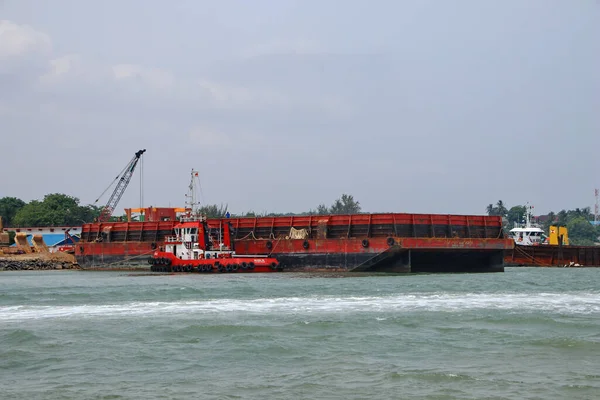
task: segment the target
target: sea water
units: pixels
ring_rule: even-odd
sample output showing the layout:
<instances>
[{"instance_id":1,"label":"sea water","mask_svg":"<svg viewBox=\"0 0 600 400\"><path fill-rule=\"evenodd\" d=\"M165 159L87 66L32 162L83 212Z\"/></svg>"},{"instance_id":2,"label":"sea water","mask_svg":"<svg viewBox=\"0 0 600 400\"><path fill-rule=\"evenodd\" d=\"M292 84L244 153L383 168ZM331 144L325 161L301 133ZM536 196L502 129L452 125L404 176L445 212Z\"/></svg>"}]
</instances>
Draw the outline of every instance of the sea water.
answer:
<instances>
[{"instance_id":1,"label":"sea water","mask_svg":"<svg viewBox=\"0 0 600 400\"><path fill-rule=\"evenodd\" d=\"M508 268L505 273L485 274L363 275L342 274L328 275L294 273L205 275L199 274L169 275L117 272L57 271L0 272L0 399L418 399L600 399L600 269Z\"/></svg>"}]
</instances>

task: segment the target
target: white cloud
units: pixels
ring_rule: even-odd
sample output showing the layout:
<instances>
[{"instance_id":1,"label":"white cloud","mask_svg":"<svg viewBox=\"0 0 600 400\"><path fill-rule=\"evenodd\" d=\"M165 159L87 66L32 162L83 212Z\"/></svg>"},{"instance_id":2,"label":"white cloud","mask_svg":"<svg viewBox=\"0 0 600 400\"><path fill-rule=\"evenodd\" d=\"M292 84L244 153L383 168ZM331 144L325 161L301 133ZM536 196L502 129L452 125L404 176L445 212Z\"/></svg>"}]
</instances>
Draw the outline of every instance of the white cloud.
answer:
<instances>
[{"instance_id":1,"label":"white cloud","mask_svg":"<svg viewBox=\"0 0 600 400\"><path fill-rule=\"evenodd\" d=\"M77 55L68 55L56 58L49 61L48 71L40 77L40 82L45 83L51 83L56 82L62 79L75 74L81 73L82 65L81 57Z\"/></svg>"},{"instance_id":2,"label":"white cloud","mask_svg":"<svg viewBox=\"0 0 600 400\"><path fill-rule=\"evenodd\" d=\"M81 126L94 121L110 130L112 125L122 126L126 123L135 124L150 120L154 128L165 125L177 125L180 132L184 132L197 121L200 113L206 116L207 123L218 130L196 127L189 132L190 143L215 148L237 148L259 146L272 143L272 136L267 140L265 132L275 125L296 115L303 120L317 114L332 116L348 115L349 109L343 99L323 93L274 86L274 81L252 82L251 75L224 75L219 81L207 76L178 76L164 69L131 63L99 63L83 54L57 54L52 51L51 37L28 26L2 20L0 34L1 39L8 38L11 45L0 42L0 55L11 55L15 62L9 59L6 77L14 87L13 91L22 101L6 100L0 110L3 115L14 114L51 118L65 124ZM286 42L275 42L262 50L287 48ZM303 51L313 51L316 47L301 43L296 46ZM261 134L249 133L239 127L248 125ZM229 61L240 66L238 59Z\"/></svg>"},{"instance_id":3,"label":"white cloud","mask_svg":"<svg viewBox=\"0 0 600 400\"><path fill-rule=\"evenodd\" d=\"M126 64L120 64L112 66L112 71L116 80L139 80L145 84L157 89L165 89L172 88L175 82L175 78L173 74L167 71L157 68L151 68L138 65Z\"/></svg>"},{"instance_id":4,"label":"white cloud","mask_svg":"<svg viewBox=\"0 0 600 400\"><path fill-rule=\"evenodd\" d=\"M47 54L51 52L52 48L52 44L50 38L47 34L38 31L27 25L20 25L7 20L0 20L0 58L6 58L21 57L29 54L36 53Z\"/></svg>"}]
</instances>

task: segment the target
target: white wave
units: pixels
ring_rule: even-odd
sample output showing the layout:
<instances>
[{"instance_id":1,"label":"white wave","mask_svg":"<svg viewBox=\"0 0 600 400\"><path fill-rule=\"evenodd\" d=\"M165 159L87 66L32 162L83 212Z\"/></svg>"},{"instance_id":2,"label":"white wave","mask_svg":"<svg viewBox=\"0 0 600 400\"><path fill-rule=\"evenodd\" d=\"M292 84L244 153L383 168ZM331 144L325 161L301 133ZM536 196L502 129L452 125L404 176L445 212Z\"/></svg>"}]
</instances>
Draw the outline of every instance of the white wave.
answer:
<instances>
[{"instance_id":1,"label":"white wave","mask_svg":"<svg viewBox=\"0 0 600 400\"><path fill-rule=\"evenodd\" d=\"M591 314L600 313L600 296L596 293L566 293L512 294L407 294L379 297L294 297L266 298L245 300L239 299L221 299L190 301L156 302L135 302L118 304L58 306L34 306L28 305L0 307L0 320L24 320L54 318L72 318L137 317L182 314L191 315L233 313L237 312L263 314L311 314L376 312L387 313L398 313L418 311L431 312L462 312L472 310L495 310L551 312L565 314Z\"/></svg>"}]
</instances>

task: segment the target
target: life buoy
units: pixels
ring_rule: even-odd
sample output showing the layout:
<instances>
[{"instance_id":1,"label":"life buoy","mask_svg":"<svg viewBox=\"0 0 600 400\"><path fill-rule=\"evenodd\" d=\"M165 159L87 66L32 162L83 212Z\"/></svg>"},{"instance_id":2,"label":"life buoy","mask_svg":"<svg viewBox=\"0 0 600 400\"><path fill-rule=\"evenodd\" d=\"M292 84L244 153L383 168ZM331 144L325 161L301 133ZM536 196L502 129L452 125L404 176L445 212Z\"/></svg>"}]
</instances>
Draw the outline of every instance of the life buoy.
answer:
<instances>
[{"instance_id":1,"label":"life buoy","mask_svg":"<svg viewBox=\"0 0 600 400\"><path fill-rule=\"evenodd\" d=\"M363 239L361 243L362 247L367 248L369 245L369 241L367 239Z\"/></svg>"},{"instance_id":2,"label":"life buoy","mask_svg":"<svg viewBox=\"0 0 600 400\"><path fill-rule=\"evenodd\" d=\"M248 267L247 263L246 262L242 262L241 264L241 268L242 270L246 270Z\"/></svg>"},{"instance_id":3,"label":"life buoy","mask_svg":"<svg viewBox=\"0 0 600 400\"><path fill-rule=\"evenodd\" d=\"M232 266L230 265L229 264L226 268L227 273L228 272L231 272L232 270Z\"/></svg>"},{"instance_id":4,"label":"life buoy","mask_svg":"<svg viewBox=\"0 0 600 400\"><path fill-rule=\"evenodd\" d=\"M306 240L305 240L302 245L304 249L308 249L309 247L309 242Z\"/></svg>"},{"instance_id":5,"label":"life buoy","mask_svg":"<svg viewBox=\"0 0 600 400\"><path fill-rule=\"evenodd\" d=\"M395 241L393 237L389 237L388 236L387 241L388 246L393 246L395 243Z\"/></svg>"},{"instance_id":6,"label":"life buoy","mask_svg":"<svg viewBox=\"0 0 600 400\"><path fill-rule=\"evenodd\" d=\"M277 264L274 262L273 261L270 265L271 270L276 270L277 268Z\"/></svg>"},{"instance_id":7,"label":"life buoy","mask_svg":"<svg viewBox=\"0 0 600 400\"><path fill-rule=\"evenodd\" d=\"M232 267L232 271L235 271L233 272L237 271L239 267L238 264L234 264Z\"/></svg>"},{"instance_id":8,"label":"life buoy","mask_svg":"<svg viewBox=\"0 0 600 400\"><path fill-rule=\"evenodd\" d=\"M253 270L254 268L255 267L253 262L249 262L251 263L248 263L248 269Z\"/></svg>"},{"instance_id":9,"label":"life buoy","mask_svg":"<svg viewBox=\"0 0 600 400\"><path fill-rule=\"evenodd\" d=\"M271 250L273 246L272 242L271 241L267 241L266 244L267 249Z\"/></svg>"}]
</instances>

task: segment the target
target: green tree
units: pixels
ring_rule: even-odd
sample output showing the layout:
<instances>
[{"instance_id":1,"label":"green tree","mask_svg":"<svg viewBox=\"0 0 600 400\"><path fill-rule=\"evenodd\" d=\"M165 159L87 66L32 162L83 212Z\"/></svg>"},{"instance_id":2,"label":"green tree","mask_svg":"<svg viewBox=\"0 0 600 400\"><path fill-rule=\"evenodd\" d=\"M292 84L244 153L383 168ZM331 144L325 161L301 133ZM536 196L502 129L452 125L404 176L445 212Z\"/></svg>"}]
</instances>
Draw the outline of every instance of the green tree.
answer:
<instances>
[{"instance_id":1,"label":"green tree","mask_svg":"<svg viewBox=\"0 0 600 400\"><path fill-rule=\"evenodd\" d=\"M92 205L86 205L88 206L83 206L79 208L80 213L79 217L80 221L78 222L92 222L97 219L100 215L102 209L103 208L98 206Z\"/></svg>"},{"instance_id":2,"label":"green tree","mask_svg":"<svg viewBox=\"0 0 600 400\"><path fill-rule=\"evenodd\" d=\"M206 205L199 208L199 213L209 218L224 218L228 210L228 206L223 204L219 205L214 204L210 205Z\"/></svg>"},{"instance_id":3,"label":"green tree","mask_svg":"<svg viewBox=\"0 0 600 400\"><path fill-rule=\"evenodd\" d=\"M499 200L496 205L498 215L505 217L507 216L508 211L504 204L502 200Z\"/></svg>"},{"instance_id":4,"label":"green tree","mask_svg":"<svg viewBox=\"0 0 600 400\"><path fill-rule=\"evenodd\" d=\"M3 222L5 226L9 226L13 224L13 220L18 211L26 205L26 203L20 199L13 197L4 197L0 199L0 216L2 216Z\"/></svg>"},{"instance_id":5,"label":"green tree","mask_svg":"<svg viewBox=\"0 0 600 400\"><path fill-rule=\"evenodd\" d=\"M567 226L568 220L568 215L567 211L563 209L556 215L556 222L557 226Z\"/></svg>"},{"instance_id":6,"label":"green tree","mask_svg":"<svg viewBox=\"0 0 600 400\"><path fill-rule=\"evenodd\" d=\"M13 220L14 225L21 226L49 226L53 225L45 211L41 202L37 200L33 200L18 211Z\"/></svg>"},{"instance_id":7,"label":"green tree","mask_svg":"<svg viewBox=\"0 0 600 400\"><path fill-rule=\"evenodd\" d=\"M506 216L508 223L511 227L516 223L520 223L525 219L525 215L527 211L525 206L512 206L508 211Z\"/></svg>"},{"instance_id":8,"label":"green tree","mask_svg":"<svg viewBox=\"0 0 600 400\"><path fill-rule=\"evenodd\" d=\"M330 209L331 214L355 214L360 213L361 209L359 202L354 200L352 195L343 194L341 197L334 202Z\"/></svg>"},{"instance_id":9,"label":"green tree","mask_svg":"<svg viewBox=\"0 0 600 400\"><path fill-rule=\"evenodd\" d=\"M18 211L14 218L14 224L20 226L58 226L62 225L69 226L80 225L86 222L90 222L99 215L99 208L91 206L80 206L78 198L63 194L56 193L46 195L42 202L34 200L27 204Z\"/></svg>"},{"instance_id":10,"label":"green tree","mask_svg":"<svg viewBox=\"0 0 600 400\"><path fill-rule=\"evenodd\" d=\"M506 217L508 213L508 211L505 206L502 200L500 200L495 204L497 205L490 204L486 207L486 211L489 216L499 216Z\"/></svg>"},{"instance_id":11,"label":"green tree","mask_svg":"<svg viewBox=\"0 0 600 400\"><path fill-rule=\"evenodd\" d=\"M546 215L546 221L542 224L542 228L548 235L549 229L550 231L550 226L554 225L556 222L556 214L553 212L551 212Z\"/></svg>"},{"instance_id":12,"label":"green tree","mask_svg":"<svg viewBox=\"0 0 600 400\"><path fill-rule=\"evenodd\" d=\"M567 226L569 238L570 243L577 245L593 245L598 239L598 233L595 227L583 216L578 217L574 218L568 222Z\"/></svg>"},{"instance_id":13,"label":"green tree","mask_svg":"<svg viewBox=\"0 0 600 400\"><path fill-rule=\"evenodd\" d=\"M318 215L325 215L330 213L330 211L328 207L323 204L319 204L317 208L315 213Z\"/></svg>"}]
</instances>

